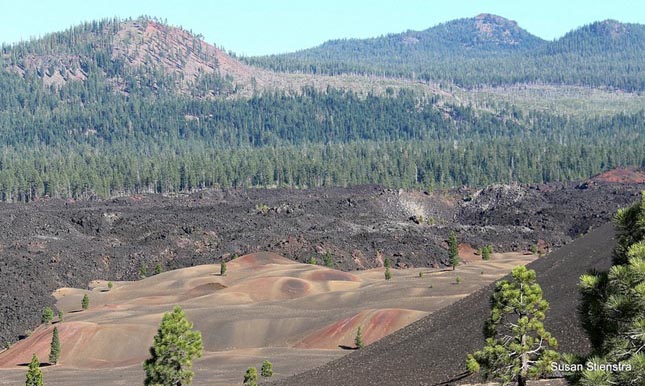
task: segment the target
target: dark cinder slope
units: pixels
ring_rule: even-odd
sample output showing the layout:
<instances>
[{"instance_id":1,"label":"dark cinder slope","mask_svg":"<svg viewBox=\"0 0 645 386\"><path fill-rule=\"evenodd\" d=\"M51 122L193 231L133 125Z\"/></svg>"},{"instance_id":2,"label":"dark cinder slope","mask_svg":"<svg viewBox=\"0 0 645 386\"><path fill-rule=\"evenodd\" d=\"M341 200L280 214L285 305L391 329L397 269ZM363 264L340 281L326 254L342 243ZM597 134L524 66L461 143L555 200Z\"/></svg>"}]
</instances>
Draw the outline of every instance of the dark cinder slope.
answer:
<instances>
[{"instance_id":1,"label":"dark cinder slope","mask_svg":"<svg viewBox=\"0 0 645 386\"><path fill-rule=\"evenodd\" d=\"M484 343L482 332L483 324L489 313L489 297L494 285L486 288L395 333L363 349L310 371L279 381L277 385L293 385L314 384L318 386L359 385L433 385L457 383L464 375L466 355L482 347ZM559 340L561 352L585 352L589 350L589 343L579 323L576 312L578 301L577 285L579 276L590 269L605 269L610 267L614 233L613 224L607 224L528 266L536 271L545 296L551 305L545 325Z\"/></svg>"}]
</instances>

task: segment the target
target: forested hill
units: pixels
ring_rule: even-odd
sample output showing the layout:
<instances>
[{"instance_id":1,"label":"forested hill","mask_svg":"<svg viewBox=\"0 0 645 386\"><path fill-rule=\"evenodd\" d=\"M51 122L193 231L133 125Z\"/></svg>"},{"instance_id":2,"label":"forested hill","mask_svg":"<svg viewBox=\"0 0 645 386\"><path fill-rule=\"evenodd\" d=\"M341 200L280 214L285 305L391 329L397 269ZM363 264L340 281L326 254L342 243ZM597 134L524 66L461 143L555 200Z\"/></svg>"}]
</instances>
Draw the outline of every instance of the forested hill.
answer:
<instances>
[{"instance_id":1,"label":"forested hill","mask_svg":"<svg viewBox=\"0 0 645 386\"><path fill-rule=\"evenodd\" d=\"M521 83L541 83L608 87L631 91L645 89L645 25L628 24L607 20L581 27L554 41L545 41L520 28L515 22L493 15L483 14L469 19L461 19L441 24L423 31L411 31L368 39L354 39L329 41L317 47L287 54L247 58L246 62L279 71L334 74L344 73L381 74L442 82L453 82L461 86L472 87L484 85L505 85Z\"/></svg>"},{"instance_id":2,"label":"forested hill","mask_svg":"<svg viewBox=\"0 0 645 386\"><path fill-rule=\"evenodd\" d=\"M119 92L127 95L136 94L140 95L178 93L199 97L228 95L234 91L233 80L244 81L248 79L249 68L231 57L216 47L203 41L201 37L181 28L170 26L150 17L142 17L133 20L107 19L80 24L61 32L50 33L41 38L9 45L3 44L0 55L0 67L7 73L18 75L26 81L39 80L46 86L62 87L78 81L92 84L97 88Z\"/></svg>"},{"instance_id":3,"label":"forested hill","mask_svg":"<svg viewBox=\"0 0 645 386\"><path fill-rule=\"evenodd\" d=\"M611 107L603 114L595 114L593 103L568 88L562 96L571 103L564 110L526 108L544 100L540 93L528 95L521 107L514 93L508 102L495 95L481 97L450 85L442 89L420 82L363 77L278 74L243 64L186 30L168 26L148 17L134 20L106 20L87 23L31 41L3 46L0 61L0 201L31 201L47 197L68 198L109 197L122 194L189 192L205 188L252 187L306 187L375 184L401 188L480 186L492 183L561 181L585 178L620 165L645 166L645 116L640 95L603 91L602 104ZM459 27L478 37L464 40L459 34L445 40L444 50L434 54L448 59L435 63L449 73L452 65L464 65L462 76L485 76L498 81L509 74L485 68L474 71L467 63L497 61L518 70L514 57L541 50L566 61L571 51L592 36L604 36L609 41L631 39L632 25L603 24L578 31L551 45L522 31L515 24L493 16L483 16L471 23L460 21L441 26L450 30ZM617 69L629 66L632 75L642 70L642 62L613 63ZM420 34L405 45L411 49L428 44ZM589 81L594 75L572 65L571 73ZM600 43L579 54L593 57L602 51ZM617 48L602 57L609 60L628 54ZM606 73L632 85L631 78L618 71ZM402 56L397 59L402 66L409 60Z\"/></svg>"}]
</instances>

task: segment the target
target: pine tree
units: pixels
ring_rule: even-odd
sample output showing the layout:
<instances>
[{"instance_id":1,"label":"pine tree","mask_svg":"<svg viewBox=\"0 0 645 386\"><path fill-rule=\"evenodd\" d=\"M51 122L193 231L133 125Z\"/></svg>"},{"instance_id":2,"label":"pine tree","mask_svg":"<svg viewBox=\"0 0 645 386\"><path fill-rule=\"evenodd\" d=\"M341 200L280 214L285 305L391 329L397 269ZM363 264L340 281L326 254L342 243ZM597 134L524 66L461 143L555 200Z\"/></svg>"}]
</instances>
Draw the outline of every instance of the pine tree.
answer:
<instances>
[{"instance_id":1,"label":"pine tree","mask_svg":"<svg viewBox=\"0 0 645 386\"><path fill-rule=\"evenodd\" d=\"M150 350L151 357L145 361L143 367L146 373L144 385L149 386L156 385L181 386L190 384L194 375L192 369L192 359L202 357L202 337L200 332L192 330L193 326L186 318L184 313L179 306L175 306L172 312L164 314L157 333L154 338L154 342Z\"/></svg>"},{"instance_id":2,"label":"pine tree","mask_svg":"<svg viewBox=\"0 0 645 386\"><path fill-rule=\"evenodd\" d=\"M26 375L26 381L25 386L44 386L43 379L43 375L40 369L40 362L36 354L33 354L31 361L29 365L27 374Z\"/></svg>"},{"instance_id":3,"label":"pine tree","mask_svg":"<svg viewBox=\"0 0 645 386\"><path fill-rule=\"evenodd\" d=\"M89 308L90 300L88 295L86 293L82 299L81 304L83 310L88 310Z\"/></svg>"},{"instance_id":4,"label":"pine tree","mask_svg":"<svg viewBox=\"0 0 645 386\"><path fill-rule=\"evenodd\" d=\"M54 314L53 310L49 307L45 307L42 312L41 318L41 322L44 323L49 323L53 320Z\"/></svg>"},{"instance_id":5,"label":"pine tree","mask_svg":"<svg viewBox=\"0 0 645 386\"><path fill-rule=\"evenodd\" d=\"M60 343L58 330L56 327L53 329L52 342L51 340L49 359L49 363L53 365L57 364L61 354L61 345Z\"/></svg>"},{"instance_id":6,"label":"pine tree","mask_svg":"<svg viewBox=\"0 0 645 386\"><path fill-rule=\"evenodd\" d=\"M257 370L255 367L249 367L246 372L244 376L243 383L244 386L257 386L258 377Z\"/></svg>"},{"instance_id":7,"label":"pine tree","mask_svg":"<svg viewBox=\"0 0 645 386\"><path fill-rule=\"evenodd\" d=\"M107 284L108 290L111 290L113 287L113 282L111 281L110 280Z\"/></svg>"},{"instance_id":8,"label":"pine tree","mask_svg":"<svg viewBox=\"0 0 645 386\"><path fill-rule=\"evenodd\" d=\"M225 261L223 259L220 264L220 274L221 276L225 276L227 271L227 265Z\"/></svg>"},{"instance_id":9,"label":"pine tree","mask_svg":"<svg viewBox=\"0 0 645 386\"><path fill-rule=\"evenodd\" d=\"M458 248L458 242L455 233L451 231L448 242L449 248L449 252L448 254L450 267L451 265L454 271L458 265L460 262Z\"/></svg>"},{"instance_id":10,"label":"pine tree","mask_svg":"<svg viewBox=\"0 0 645 386\"><path fill-rule=\"evenodd\" d=\"M482 372L485 379L499 379L505 385L515 381L520 386L524 386L527 380L537 378L550 373L551 363L558 360L559 354L551 348L557 347L557 341L545 330L542 322L549 307L548 302L542 298L542 291L536 280L535 271L519 266L512 270L512 281L499 281L491 298L491 313L486 325L486 345L482 350L468 356L467 365L470 372Z\"/></svg>"},{"instance_id":11,"label":"pine tree","mask_svg":"<svg viewBox=\"0 0 645 386\"><path fill-rule=\"evenodd\" d=\"M58 312L58 317L59 323L64 321L64 311L60 310Z\"/></svg>"},{"instance_id":12,"label":"pine tree","mask_svg":"<svg viewBox=\"0 0 645 386\"><path fill-rule=\"evenodd\" d=\"M155 265L154 271L154 275L157 275L163 272L163 267L159 263Z\"/></svg>"},{"instance_id":13,"label":"pine tree","mask_svg":"<svg viewBox=\"0 0 645 386\"><path fill-rule=\"evenodd\" d=\"M269 360L264 360L261 367L260 373L263 378L269 378L273 376L273 369L272 364Z\"/></svg>"},{"instance_id":14,"label":"pine tree","mask_svg":"<svg viewBox=\"0 0 645 386\"><path fill-rule=\"evenodd\" d=\"M645 346L645 279L645 240L632 245L626 252L627 264L615 264L608 272L583 275L579 281L583 299L581 310L582 314L583 326L586 329L593 347L591 362L621 364L625 367L616 371L603 372L593 371L583 371L581 383L591 384L599 377L607 377L607 384L622 385L643 385L642 376L645 372L645 354L642 350Z\"/></svg>"},{"instance_id":15,"label":"pine tree","mask_svg":"<svg viewBox=\"0 0 645 386\"><path fill-rule=\"evenodd\" d=\"M581 383L591 385L599 379L606 380L606 384L625 385L641 385L645 383L642 376L645 372L645 308L645 240L635 242L629 247L621 244L635 241L639 237L645 237L639 227L645 227L645 200L628 210L635 214L635 218L629 219L623 216L627 211L620 211L616 218L619 233L618 242L615 252L615 263L608 272L599 272L583 275L580 281L582 296L582 303L581 307L582 323L588 334L593 347L592 358L588 361L598 363L620 363L625 367L616 371L584 371L581 375ZM628 232L637 237L625 237Z\"/></svg>"},{"instance_id":16,"label":"pine tree","mask_svg":"<svg viewBox=\"0 0 645 386\"><path fill-rule=\"evenodd\" d=\"M490 259L492 251L492 246L490 245L486 245L488 246L485 246L481 249L481 253L482 259L487 261L488 260Z\"/></svg>"},{"instance_id":17,"label":"pine tree","mask_svg":"<svg viewBox=\"0 0 645 386\"><path fill-rule=\"evenodd\" d=\"M360 325L357 330L354 342L357 349L358 348L359 349L364 347L364 343L362 339L362 329Z\"/></svg>"}]
</instances>

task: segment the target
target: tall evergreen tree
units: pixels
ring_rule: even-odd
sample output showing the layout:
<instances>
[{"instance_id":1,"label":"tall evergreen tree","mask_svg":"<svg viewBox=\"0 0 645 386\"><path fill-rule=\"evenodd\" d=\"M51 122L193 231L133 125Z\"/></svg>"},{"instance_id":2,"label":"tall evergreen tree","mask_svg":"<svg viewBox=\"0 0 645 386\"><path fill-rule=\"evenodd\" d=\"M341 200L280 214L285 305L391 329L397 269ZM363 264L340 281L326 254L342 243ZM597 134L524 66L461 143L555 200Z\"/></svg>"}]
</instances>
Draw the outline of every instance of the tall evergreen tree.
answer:
<instances>
[{"instance_id":1,"label":"tall evergreen tree","mask_svg":"<svg viewBox=\"0 0 645 386\"><path fill-rule=\"evenodd\" d=\"M543 376L551 372L551 363L558 360L559 354L551 348L557 347L557 341L545 329L542 322L549 307L548 302L542 298L542 291L536 280L535 271L519 266L512 270L512 281L503 280L497 283L491 299L491 313L486 325L486 345L482 350L468 356L467 367L472 372L481 372L485 379L500 379L504 385L515 382L520 386L525 386L527 380Z\"/></svg>"},{"instance_id":2,"label":"tall evergreen tree","mask_svg":"<svg viewBox=\"0 0 645 386\"><path fill-rule=\"evenodd\" d=\"M54 365L57 364L61 354L61 345L59 337L59 333L57 327L54 327L53 331L51 344L50 346L49 363Z\"/></svg>"},{"instance_id":3,"label":"tall evergreen tree","mask_svg":"<svg viewBox=\"0 0 645 386\"><path fill-rule=\"evenodd\" d=\"M357 349L358 348L359 349L364 347L364 343L362 337L362 329L360 325L357 330L354 342Z\"/></svg>"},{"instance_id":4,"label":"tall evergreen tree","mask_svg":"<svg viewBox=\"0 0 645 386\"><path fill-rule=\"evenodd\" d=\"M150 351L151 357L145 361L143 367L146 373L144 385L149 386L176 386L189 385L192 381L194 374L191 369L193 359L201 357L203 348L202 343L202 337L200 332L192 330L193 326L186 318L184 312L179 306L175 306L172 312L164 314Z\"/></svg>"},{"instance_id":5,"label":"tall evergreen tree","mask_svg":"<svg viewBox=\"0 0 645 386\"><path fill-rule=\"evenodd\" d=\"M619 210L615 218L618 242L614 252L614 264L609 271L582 275L580 282L582 297L581 313L583 325L588 334L593 346L591 362L621 364L625 367L606 372L598 370L586 370L581 375L581 383L590 384L600 379L605 380L607 384L622 385L645 385L645 351L645 276L645 191L641 200L628 209Z\"/></svg>"},{"instance_id":6,"label":"tall evergreen tree","mask_svg":"<svg viewBox=\"0 0 645 386\"><path fill-rule=\"evenodd\" d=\"M40 362L36 354L33 354L31 361L29 365L27 374L26 375L26 381L25 386L44 386L43 381L43 375L40 369Z\"/></svg>"},{"instance_id":7,"label":"tall evergreen tree","mask_svg":"<svg viewBox=\"0 0 645 386\"><path fill-rule=\"evenodd\" d=\"M448 241L449 250L448 253L448 261L451 267L452 267L454 271L460 262L458 247L458 241L454 232L451 232Z\"/></svg>"}]
</instances>

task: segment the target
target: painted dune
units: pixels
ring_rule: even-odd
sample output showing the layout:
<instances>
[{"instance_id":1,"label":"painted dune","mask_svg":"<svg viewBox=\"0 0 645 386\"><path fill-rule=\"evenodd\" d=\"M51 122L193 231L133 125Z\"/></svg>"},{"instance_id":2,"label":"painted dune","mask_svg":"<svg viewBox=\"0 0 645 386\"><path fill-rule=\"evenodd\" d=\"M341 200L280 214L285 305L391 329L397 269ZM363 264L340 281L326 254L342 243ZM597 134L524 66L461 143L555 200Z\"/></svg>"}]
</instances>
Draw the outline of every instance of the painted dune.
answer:
<instances>
[{"instance_id":1,"label":"painted dune","mask_svg":"<svg viewBox=\"0 0 645 386\"><path fill-rule=\"evenodd\" d=\"M116 282L109 292L105 281L93 281L88 290L62 288L56 291L57 308L65 312L64 321L37 327L33 334L0 354L0 385L15 385L24 379L24 366L35 352L44 364L47 360L53 327L58 327L62 346L62 356L58 365L44 367L46 383L51 386L81 385L83 379L91 379L94 385L140 384L143 378L141 362L145 359L162 315L177 304L183 308L196 329L202 331L205 351L203 358L195 362L196 375L193 385L236 384L247 367L259 365L264 358L273 361L276 377L285 376L317 366L347 353L346 348L353 348L356 331L361 326L364 342L369 344L465 296L507 273L513 266L530 262L531 256L495 254L489 262L475 261L459 267L456 272L425 269L393 270L393 279L385 282L382 269L349 273L313 265L301 264L272 253L258 253L240 257L229 262L227 276L219 276L219 265L204 265L163 273L135 282ZM85 293L90 297L90 310L81 311L80 302ZM455 284L457 274L462 283Z\"/></svg>"},{"instance_id":2,"label":"painted dune","mask_svg":"<svg viewBox=\"0 0 645 386\"><path fill-rule=\"evenodd\" d=\"M336 322L319 330L313 332L296 345L296 347L303 348L313 348L332 349L340 347L349 347L354 340L358 327L361 327L363 340L365 344L370 344L395 331L419 319L427 314L426 312L404 309L385 309L381 310L365 310L351 317Z\"/></svg>"}]
</instances>

